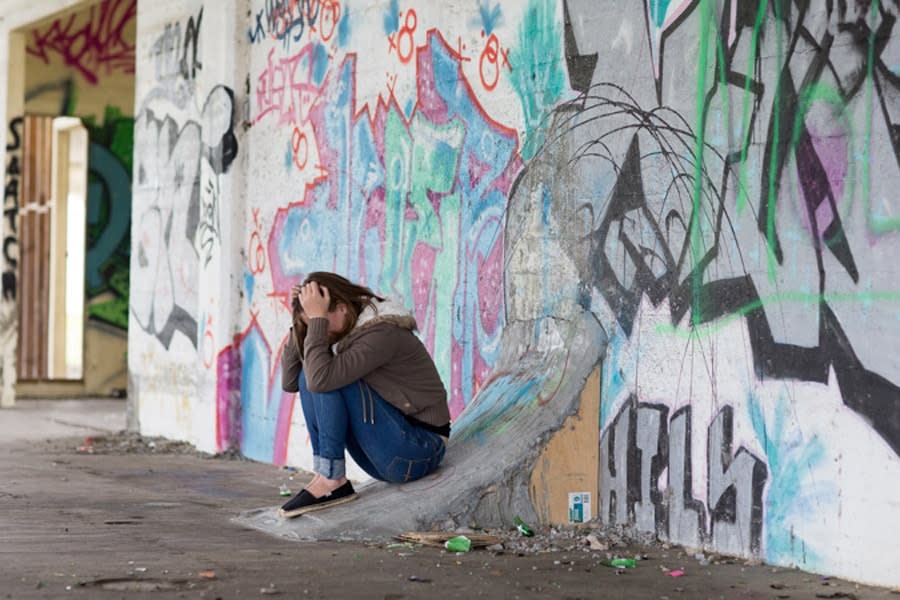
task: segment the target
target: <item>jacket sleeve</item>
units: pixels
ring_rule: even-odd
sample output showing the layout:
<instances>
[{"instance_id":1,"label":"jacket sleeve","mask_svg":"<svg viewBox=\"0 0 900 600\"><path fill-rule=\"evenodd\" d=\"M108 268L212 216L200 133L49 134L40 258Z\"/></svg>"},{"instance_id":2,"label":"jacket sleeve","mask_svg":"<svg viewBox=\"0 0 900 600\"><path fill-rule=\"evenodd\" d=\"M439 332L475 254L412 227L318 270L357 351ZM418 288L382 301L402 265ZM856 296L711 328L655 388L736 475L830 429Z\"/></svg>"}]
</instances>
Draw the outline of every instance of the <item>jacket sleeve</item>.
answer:
<instances>
[{"instance_id":1,"label":"jacket sleeve","mask_svg":"<svg viewBox=\"0 0 900 600\"><path fill-rule=\"evenodd\" d=\"M394 344L385 343L384 329L376 326L355 337L347 348L336 355L332 354L327 331L328 321L324 318L315 318L310 320L304 346L304 373L309 390L315 392L328 392L343 387L361 379L367 374L391 360L395 351Z\"/></svg>"},{"instance_id":2,"label":"jacket sleeve","mask_svg":"<svg viewBox=\"0 0 900 600\"><path fill-rule=\"evenodd\" d=\"M282 355L282 387L285 392L299 392L298 378L302 367L302 360L300 352L297 346L296 338L293 328L291 328L288 339L285 345Z\"/></svg>"}]
</instances>

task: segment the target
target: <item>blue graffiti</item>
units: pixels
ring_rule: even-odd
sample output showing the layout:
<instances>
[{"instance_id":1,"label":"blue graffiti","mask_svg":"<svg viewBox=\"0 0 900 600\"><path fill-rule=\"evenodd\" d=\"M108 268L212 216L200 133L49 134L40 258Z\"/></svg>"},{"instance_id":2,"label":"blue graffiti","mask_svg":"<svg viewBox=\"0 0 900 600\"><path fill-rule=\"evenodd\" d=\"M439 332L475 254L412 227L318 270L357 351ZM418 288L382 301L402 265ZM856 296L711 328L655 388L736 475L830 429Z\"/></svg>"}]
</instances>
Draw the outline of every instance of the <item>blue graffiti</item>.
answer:
<instances>
[{"instance_id":1,"label":"blue graffiti","mask_svg":"<svg viewBox=\"0 0 900 600\"><path fill-rule=\"evenodd\" d=\"M528 412L537 408L540 391L547 379L546 375L542 374L533 377L529 376L503 375L493 380L485 388L474 403L454 422L455 438L457 442L471 438L484 443L489 437L495 435Z\"/></svg>"},{"instance_id":2,"label":"blue graffiti","mask_svg":"<svg viewBox=\"0 0 900 600\"><path fill-rule=\"evenodd\" d=\"M786 417L792 414L789 401L781 395L773 412L772 424L768 427L760 400L752 392L748 398L748 410L753 429L765 453L770 475L770 482L766 493L765 530L765 548L766 560L774 564L799 564L812 569L818 568L821 558L790 526L791 521L800 521L810 514L819 514L825 505L831 504L839 494L834 483L822 481L809 481L809 475L825 458L824 444L817 438L805 438L802 432Z\"/></svg>"},{"instance_id":3,"label":"blue graffiti","mask_svg":"<svg viewBox=\"0 0 900 600\"><path fill-rule=\"evenodd\" d=\"M489 36L497 26L499 26L502 20L502 10L500 4L490 5L490 0L480 0L479 7L480 25L486 36Z\"/></svg>"},{"instance_id":4,"label":"blue graffiti","mask_svg":"<svg viewBox=\"0 0 900 600\"><path fill-rule=\"evenodd\" d=\"M103 199L107 198L106 209L108 217L101 236L92 247L87 250L86 261L86 280L89 293L94 293L105 288L106 282L103 273L104 268L130 230L131 216L131 177L119 160L108 150L99 144L91 142L88 160L91 172L97 176L98 180L90 184L88 191L87 222L91 225L101 224L101 216L104 212Z\"/></svg>"},{"instance_id":5,"label":"blue graffiti","mask_svg":"<svg viewBox=\"0 0 900 600\"><path fill-rule=\"evenodd\" d=\"M283 395L279 385L271 385L272 381L281 382L281 368L279 363L273 377L269 373L271 351L258 328L252 327L241 343L241 432L242 438L240 447L243 454L249 458L268 463L273 462L273 441L276 437L276 431Z\"/></svg>"},{"instance_id":6,"label":"blue graffiti","mask_svg":"<svg viewBox=\"0 0 900 600\"><path fill-rule=\"evenodd\" d=\"M399 0L391 0L389 5L386 7L383 19L384 34L389 35L398 31L400 24L400 15Z\"/></svg>"},{"instance_id":7,"label":"blue graffiti","mask_svg":"<svg viewBox=\"0 0 900 600\"><path fill-rule=\"evenodd\" d=\"M665 20L669 5L671 0L649 0L650 16L656 28L661 27Z\"/></svg>"},{"instance_id":8,"label":"blue graffiti","mask_svg":"<svg viewBox=\"0 0 900 600\"><path fill-rule=\"evenodd\" d=\"M351 31L350 24L350 10L349 6L344 6L344 13L340 21L338 28L338 43L341 48L345 48L348 43Z\"/></svg>"}]
</instances>

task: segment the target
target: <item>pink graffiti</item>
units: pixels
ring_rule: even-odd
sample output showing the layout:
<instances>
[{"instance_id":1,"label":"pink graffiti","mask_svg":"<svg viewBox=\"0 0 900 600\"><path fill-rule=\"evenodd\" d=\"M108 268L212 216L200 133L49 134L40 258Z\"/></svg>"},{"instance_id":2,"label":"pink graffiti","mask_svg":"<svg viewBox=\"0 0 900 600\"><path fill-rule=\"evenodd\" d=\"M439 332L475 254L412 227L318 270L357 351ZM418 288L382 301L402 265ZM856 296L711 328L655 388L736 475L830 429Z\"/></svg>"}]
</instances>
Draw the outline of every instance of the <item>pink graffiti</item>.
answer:
<instances>
[{"instance_id":1,"label":"pink graffiti","mask_svg":"<svg viewBox=\"0 0 900 600\"><path fill-rule=\"evenodd\" d=\"M221 451L238 445L240 440L240 403L241 369L239 344L235 341L234 345L227 346L219 354L217 360L216 417L216 439L217 449Z\"/></svg>"},{"instance_id":2,"label":"pink graffiti","mask_svg":"<svg viewBox=\"0 0 900 600\"><path fill-rule=\"evenodd\" d=\"M280 346L273 352L254 314L249 326L219 353L217 364L216 437L219 450L238 446L246 452L248 442L259 452L259 443L265 446L266 452L258 458L277 464L285 464L291 428L291 419L294 409L296 394L281 391L281 356L288 339L286 331ZM251 376L254 366L263 370L265 374L262 380L256 380ZM266 429L274 419L274 432ZM267 417L258 418L261 410ZM269 438L267 431L274 434ZM248 427L245 431L242 422Z\"/></svg>"},{"instance_id":3,"label":"pink graffiti","mask_svg":"<svg viewBox=\"0 0 900 600\"><path fill-rule=\"evenodd\" d=\"M292 123L299 124L305 122L313 106L321 94L320 88L311 83L312 79L314 52L314 44L309 44L292 56L273 61L274 48L269 51L266 67L257 79L256 93L258 114L254 120L254 124L270 113L278 114L278 124Z\"/></svg>"},{"instance_id":4,"label":"pink graffiti","mask_svg":"<svg viewBox=\"0 0 900 600\"><path fill-rule=\"evenodd\" d=\"M815 159L819 161L826 178L828 190L822 190L823 197L829 192L838 206L844 198L844 189L850 167L849 152L849 135L840 125L833 122L827 126L816 126L810 123L807 126L809 130L811 146L803 144L798 147L797 153L804 151L808 154L815 154ZM816 209L815 216L818 237L824 238L828 229L838 215L834 214L831 204L823 200ZM803 209L799 211L805 227L812 233L813 227L807 210ZM811 186L804 186L804 196L808 202L815 202L819 198L806 198L807 191ZM801 181L806 183L807 173L800 173ZM800 161L807 162L811 157L798 158L798 170Z\"/></svg>"},{"instance_id":5,"label":"pink graffiti","mask_svg":"<svg viewBox=\"0 0 900 600\"><path fill-rule=\"evenodd\" d=\"M137 0L104 0L85 11L74 13L54 21L44 29L36 29L32 31L33 38L26 49L28 53L50 65L50 55L55 53L62 57L66 65L73 67L91 84L97 84L101 75L108 75L114 72L134 73L135 57L135 43L127 39L127 30L134 27Z\"/></svg>"}]
</instances>

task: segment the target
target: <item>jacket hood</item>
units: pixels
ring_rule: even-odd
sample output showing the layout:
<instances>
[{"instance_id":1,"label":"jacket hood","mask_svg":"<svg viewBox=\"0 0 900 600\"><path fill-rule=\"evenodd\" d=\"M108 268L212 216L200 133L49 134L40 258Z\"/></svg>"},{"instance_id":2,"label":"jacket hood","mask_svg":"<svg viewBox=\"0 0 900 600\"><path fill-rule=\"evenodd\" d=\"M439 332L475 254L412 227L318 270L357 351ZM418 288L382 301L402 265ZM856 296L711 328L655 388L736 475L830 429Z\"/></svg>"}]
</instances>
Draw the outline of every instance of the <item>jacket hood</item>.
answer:
<instances>
[{"instance_id":1,"label":"jacket hood","mask_svg":"<svg viewBox=\"0 0 900 600\"><path fill-rule=\"evenodd\" d=\"M382 301L374 300L373 306L366 307L360 315L354 328L343 338L333 345L333 350L339 352L348 342L362 331L368 328L379 324L386 323L412 331L417 330L417 323L413 314L399 299L389 297Z\"/></svg>"},{"instance_id":2,"label":"jacket hood","mask_svg":"<svg viewBox=\"0 0 900 600\"><path fill-rule=\"evenodd\" d=\"M372 306L366 307L360 315L354 328L350 333L351 335L365 328L382 323L389 323L406 329L413 330L417 329L417 324L413 314L399 299L389 297L381 301L375 300Z\"/></svg>"}]
</instances>

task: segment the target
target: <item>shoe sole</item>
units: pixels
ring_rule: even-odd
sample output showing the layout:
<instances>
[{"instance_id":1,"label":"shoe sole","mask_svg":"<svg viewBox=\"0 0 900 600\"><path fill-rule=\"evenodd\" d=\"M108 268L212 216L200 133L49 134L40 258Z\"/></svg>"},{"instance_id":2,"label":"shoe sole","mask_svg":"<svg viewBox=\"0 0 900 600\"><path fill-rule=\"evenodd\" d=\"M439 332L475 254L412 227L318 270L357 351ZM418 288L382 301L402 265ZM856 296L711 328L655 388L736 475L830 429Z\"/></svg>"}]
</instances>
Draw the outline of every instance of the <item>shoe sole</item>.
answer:
<instances>
[{"instance_id":1,"label":"shoe sole","mask_svg":"<svg viewBox=\"0 0 900 600\"><path fill-rule=\"evenodd\" d=\"M279 509L279 515L283 518L292 518L307 513L325 509L355 500L359 495L355 493L350 495L331 501L316 504L300 508L290 511L286 511L283 509Z\"/></svg>"}]
</instances>

